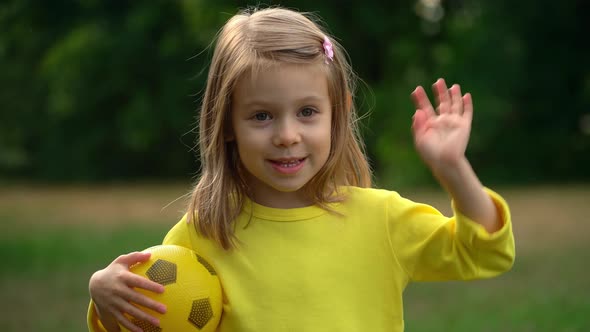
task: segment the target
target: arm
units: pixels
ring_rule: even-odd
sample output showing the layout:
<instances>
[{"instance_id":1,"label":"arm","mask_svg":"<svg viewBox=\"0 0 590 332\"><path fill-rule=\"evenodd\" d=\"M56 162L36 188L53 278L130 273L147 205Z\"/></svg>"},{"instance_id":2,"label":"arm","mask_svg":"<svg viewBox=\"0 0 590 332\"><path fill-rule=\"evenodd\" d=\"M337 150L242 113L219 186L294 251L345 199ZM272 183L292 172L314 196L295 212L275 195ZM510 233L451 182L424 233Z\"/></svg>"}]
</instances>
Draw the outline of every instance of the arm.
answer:
<instances>
[{"instance_id":1,"label":"arm","mask_svg":"<svg viewBox=\"0 0 590 332\"><path fill-rule=\"evenodd\" d=\"M476 174L465 156L465 152L470 135L473 107L470 93L462 96L459 85L454 85L448 90L444 79L439 79L433 86L434 93L438 104L436 113L423 88L419 86L411 95L416 108L412 126L416 148L422 158L431 170L441 185L452 197L456 207L462 214L479 223L491 234L502 227L502 222L498 215L497 208L483 188Z\"/></svg>"},{"instance_id":2,"label":"arm","mask_svg":"<svg viewBox=\"0 0 590 332\"><path fill-rule=\"evenodd\" d=\"M412 281L470 280L494 277L509 270L513 266L515 255L514 240L512 232L510 211L508 205L500 195L486 188L484 192L491 198L498 211L498 217L501 221L502 228L491 234L480 224L465 215L453 204L454 217L446 217L433 207L426 204L415 203L396 194L392 198L389 211L387 227L391 246L397 260Z\"/></svg>"}]
</instances>

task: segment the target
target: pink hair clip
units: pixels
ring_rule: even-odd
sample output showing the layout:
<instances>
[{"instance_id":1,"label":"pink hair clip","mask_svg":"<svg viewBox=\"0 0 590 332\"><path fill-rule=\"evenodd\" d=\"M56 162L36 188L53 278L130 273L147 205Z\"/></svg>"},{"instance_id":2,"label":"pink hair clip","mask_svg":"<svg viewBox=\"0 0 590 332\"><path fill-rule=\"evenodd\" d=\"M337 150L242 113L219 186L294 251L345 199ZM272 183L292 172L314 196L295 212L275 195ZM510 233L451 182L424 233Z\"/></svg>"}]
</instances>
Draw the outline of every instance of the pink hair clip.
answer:
<instances>
[{"instance_id":1,"label":"pink hair clip","mask_svg":"<svg viewBox=\"0 0 590 332\"><path fill-rule=\"evenodd\" d=\"M327 58L331 61L333 61L334 54L333 50L333 46L331 42L327 36L324 36L324 40L323 44L324 52ZM326 64L329 64L328 60L325 60Z\"/></svg>"}]
</instances>

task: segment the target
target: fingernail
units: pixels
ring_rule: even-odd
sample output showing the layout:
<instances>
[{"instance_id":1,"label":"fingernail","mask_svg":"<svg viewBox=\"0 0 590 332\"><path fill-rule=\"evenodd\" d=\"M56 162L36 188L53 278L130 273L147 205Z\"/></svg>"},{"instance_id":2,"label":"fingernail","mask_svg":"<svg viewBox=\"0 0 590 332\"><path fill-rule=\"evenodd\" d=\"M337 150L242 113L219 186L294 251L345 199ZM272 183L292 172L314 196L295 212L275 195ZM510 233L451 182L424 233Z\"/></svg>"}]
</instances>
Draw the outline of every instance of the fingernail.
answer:
<instances>
[{"instance_id":1,"label":"fingernail","mask_svg":"<svg viewBox=\"0 0 590 332\"><path fill-rule=\"evenodd\" d=\"M166 306L165 305L161 305L163 306L160 306L160 311L161 313L165 313L167 310Z\"/></svg>"},{"instance_id":2,"label":"fingernail","mask_svg":"<svg viewBox=\"0 0 590 332\"><path fill-rule=\"evenodd\" d=\"M159 319L153 318L152 321L152 325L159 327L160 326L160 322Z\"/></svg>"}]
</instances>

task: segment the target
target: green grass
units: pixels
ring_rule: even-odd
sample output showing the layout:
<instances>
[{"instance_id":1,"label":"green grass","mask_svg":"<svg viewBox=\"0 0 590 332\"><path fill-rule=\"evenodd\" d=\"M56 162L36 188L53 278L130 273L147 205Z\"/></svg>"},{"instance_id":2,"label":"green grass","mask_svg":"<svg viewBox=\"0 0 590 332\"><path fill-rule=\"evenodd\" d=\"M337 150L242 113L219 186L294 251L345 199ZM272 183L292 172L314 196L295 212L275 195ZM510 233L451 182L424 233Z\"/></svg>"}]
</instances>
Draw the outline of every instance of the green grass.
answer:
<instances>
[{"instance_id":1,"label":"green grass","mask_svg":"<svg viewBox=\"0 0 590 332\"><path fill-rule=\"evenodd\" d=\"M161 243L167 229L152 226L150 227L125 227L110 230L67 228L63 227L58 230L34 231L26 233L16 233L7 238L1 237L0 250L4 256L2 269L0 271L0 276L11 275L44 275L51 270L77 269L100 266L101 263L110 262L119 255L134 250L140 250L149 246Z\"/></svg>"},{"instance_id":2,"label":"green grass","mask_svg":"<svg viewBox=\"0 0 590 332\"><path fill-rule=\"evenodd\" d=\"M87 288L89 279L93 272L104 267L120 254L149 247L161 243L167 229L153 226L138 228L124 227L116 230L86 229L72 227L56 229L30 230L26 233L20 232L0 236L0 251L3 257L0 272L0 293L2 297L0 304L0 331L44 331L77 332L86 330L85 316L89 298Z\"/></svg>"},{"instance_id":3,"label":"green grass","mask_svg":"<svg viewBox=\"0 0 590 332\"><path fill-rule=\"evenodd\" d=\"M590 302L587 296L590 292L589 269L580 255L590 247L553 252L545 256L519 257L513 271L499 278L485 281L411 284L405 295L406 330L411 331L585 331L590 329L587 315L590 311ZM85 331L85 317L88 300L87 285L90 275L107 264L121 253L138 250L160 243L166 229L153 226L140 228L120 228L108 231L97 229L66 228L49 230L32 230L26 234L21 232L1 237L0 250L4 256L0 279L0 291L3 295L0 307L3 317L0 323L0 331Z\"/></svg>"},{"instance_id":4,"label":"green grass","mask_svg":"<svg viewBox=\"0 0 590 332\"><path fill-rule=\"evenodd\" d=\"M590 245L584 248L572 248L555 252L549 252L543 256L530 256L518 257L512 271L495 279L467 282L419 283L411 284L405 293L406 311L406 327L408 331L589 331L590 297L589 267L580 253L589 251Z\"/></svg>"},{"instance_id":5,"label":"green grass","mask_svg":"<svg viewBox=\"0 0 590 332\"><path fill-rule=\"evenodd\" d=\"M517 246L517 261L512 271L496 279L468 282L422 283L411 284L404 295L406 330L411 332L432 331L590 331L590 254L589 227L585 223L589 212L587 204L581 204L581 197L589 197L590 189L581 189L572 194L567 190L529 192L525 190L508 192L515 220L515 234ZM65 198L64 208L50 214L48 210L15 201L0 207L0 295L0 331L71 332L86 331L86 312L89 299L87 288L89 279L93 272L104 267L120 254L159 244L167 231L176 220L174 216L161 216L158 209L149 214L151 220L119 218L116 210L108 211L106 207L119 205L120 197L104 203L104 214L94 214L91 219L73 223L80 214L65 215L68 200L82 195L76 194ZM89 199L82 197L78 205L88 201L81 211L95 204L95 195ZM142 211L153 202L149 200L139 205L138 210ZM553 204L549 205L547 198L549 193ZM62 219L68 222L63 224L55 223ZM47 207L58 206L52 201ZM37 202L46 202L40 197ZM98 223L104 217L105 223Z\"/></svg>"}]
</instances>

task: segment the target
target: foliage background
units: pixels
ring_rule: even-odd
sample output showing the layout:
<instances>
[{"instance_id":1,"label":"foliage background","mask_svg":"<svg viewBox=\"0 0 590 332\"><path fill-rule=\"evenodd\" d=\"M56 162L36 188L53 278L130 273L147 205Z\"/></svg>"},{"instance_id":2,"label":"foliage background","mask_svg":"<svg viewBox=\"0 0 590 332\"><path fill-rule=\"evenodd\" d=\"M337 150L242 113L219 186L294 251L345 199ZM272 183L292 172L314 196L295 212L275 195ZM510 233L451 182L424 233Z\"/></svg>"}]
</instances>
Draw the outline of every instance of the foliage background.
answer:
<instances>
[{"instance_id":1,"label":"foliage background","mask_svg":"<svg viewBox=\"0 0 590 332\"><path fill-rule=\"evenodd\" d=\"M58 0L54 1L0 0L0 262L0 331L84 331L88 298L88 279L120 254L156 245L184 211L184 199L199 167L194 148L196 117L209 63L211 41L222 24L240 8L258 4L250 1L208 0ZM582 0L556 1L413 0L268 1L260 5L281 5L319 14L349 53L353 66L363 81L356 100L361 110L367 147L379 186L395 188L403 195L450 213L447 195L432 185L434 180L415 154L409 129L413 109L408 95L419 84L427 86L442 76L474 94L475 116L468 156L484 183L501 192L511 206L518 255L513 271L495 279L468 283L412 284L404 293L406 326L409 331L590 331L589 267L590 227L588 223L590 188L590 47L587 41L587 19L590 3Z\"/></svg>"},{"instance_id":2,"label":"foliage background","mask_svg":"<svg viewBox=\"0 0 590 332\"><path fill-rule=\"evenodd\" d=\"M428 86L439 77L445 77L449 83L457 82L474 95L475 120L469 156L485 183L528 183L589 180L590 156L590 49L586 41L586 14L590 8L586 1L463 1L411 0L383 1L300 1L280 1L281 5L318 14L349 52L353 66L363 81L357 100L362 112L368 114L363 123L367 147L379 182L387 185L428 184L433 181L414 152L409 128L413 109L408 96L417 84ZM6 179L22 178L49 181L85 182L124 179L186 179L194 176L199 164L194 149L196 117L211 51L209 46L217 30L239 8L251 6L253 2L200 0L152 1L54 1L10 0L0 3L0 177ZM279 4L273 0L260 6Z\"/></svg>"}]
</instances>

